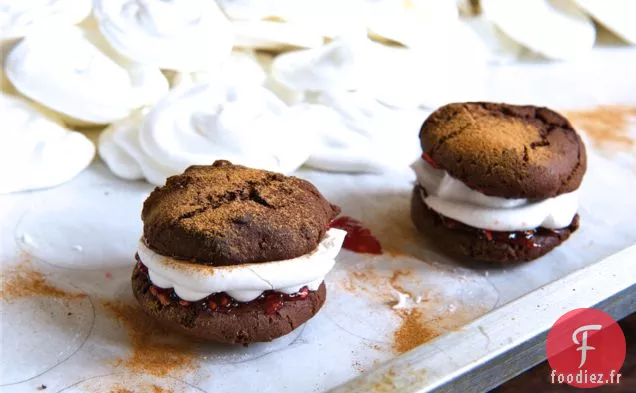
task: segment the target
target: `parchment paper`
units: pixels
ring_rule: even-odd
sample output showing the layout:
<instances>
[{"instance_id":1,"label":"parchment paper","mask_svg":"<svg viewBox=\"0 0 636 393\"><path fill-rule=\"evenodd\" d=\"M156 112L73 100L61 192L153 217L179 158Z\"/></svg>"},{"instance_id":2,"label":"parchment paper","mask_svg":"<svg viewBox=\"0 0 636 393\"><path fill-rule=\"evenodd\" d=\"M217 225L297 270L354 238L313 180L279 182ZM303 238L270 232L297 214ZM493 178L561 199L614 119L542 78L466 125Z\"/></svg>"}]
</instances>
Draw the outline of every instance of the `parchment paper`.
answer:
<instances>
[{"instance_id":1,"label":"parchment paper","mask_svg":"<svg viewBox=\"0 0 636 393\"><path fill-rule=\"evenodd\" d=\"M302 170L297 174L314 182L326 197L343 208L343 213L363 221L381 241L387 252L381 256L367 256L343 251L328 278L328 301L320 313L296 332L273 343L236 348L191 342L159 330L136 306L131 293L130 278L136 242L141 232L140 205L152 187L146 183L117 180L99 160L70 183L53 189L0 196L0 239L2 270L1 328L2 342L0 386L1 392L256 392L320 392L336 386L392 358L413 343L413 336L423 340L456 328L490 310L636 242L636 143L603 141L587 137L589 167L582 189L581 228L571 239L546 257L532 263L500 268L491 265L449 260L416 232L408 216L414 176L407 167L403 172L381 175L332 174ZM486 100L543 105L565 110L591 108L601 104L636 104L636 48L599 48L583 60L566 63L533 62L491 68L488 76ZM636 127L632 118L625 135L636 141ZM397 291L411 295L394 310L399 297ZM417 143L417 130L413 130L413 144Z\"/></svg>"}]
</instances>

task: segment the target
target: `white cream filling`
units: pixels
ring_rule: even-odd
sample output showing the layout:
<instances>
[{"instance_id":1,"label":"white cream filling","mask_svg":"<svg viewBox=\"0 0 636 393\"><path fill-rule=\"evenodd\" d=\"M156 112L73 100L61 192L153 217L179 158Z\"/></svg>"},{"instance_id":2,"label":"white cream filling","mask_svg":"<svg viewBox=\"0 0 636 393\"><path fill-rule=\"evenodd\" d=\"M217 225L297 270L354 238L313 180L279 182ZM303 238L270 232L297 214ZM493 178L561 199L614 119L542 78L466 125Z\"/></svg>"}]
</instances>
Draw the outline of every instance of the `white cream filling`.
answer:
<instances>
[{"instance_id":1,"label":"white cream filling","mask_svg":"<svg viewBox=\"0 0 636 393\"><path fill-rule=\"evenodd\" d=\"M541 227L556 229L568 226L576 214L578 207L578 190L570 193L562 194L556 197L535 201L524 199L510 199L488 196L469 188L459 180L452 177L445 171L433 168L423 160L418 160L413 166L418 182L426 191L428 195L422 194L422 199L427 206L438 213L473 227L495 231L516 231L529 230Z\"/></svg>"},{"instance_id":2,"label":"white cream filling","mask_svg":"<svg viewBox=\"0 0 636 393\"><path fill-rule=\"evenodd\" d=\"M153 285L162 288L173 288L179 298L189 301L196 301L218 292L225 292L230 296L241 302L251 301L261 295L264 291L273 290L287 294L297 293L305 285L311 290L317 290L327 274L334 266L336 257L341 248L346 232L338 229L329 229L315 250L308 254L287 260L226 266L211 266L196 264L157 254L146 246L142 238L139 242L138 255L143 264L148 268L149 277Z\"/></svg>"}]
</instances>

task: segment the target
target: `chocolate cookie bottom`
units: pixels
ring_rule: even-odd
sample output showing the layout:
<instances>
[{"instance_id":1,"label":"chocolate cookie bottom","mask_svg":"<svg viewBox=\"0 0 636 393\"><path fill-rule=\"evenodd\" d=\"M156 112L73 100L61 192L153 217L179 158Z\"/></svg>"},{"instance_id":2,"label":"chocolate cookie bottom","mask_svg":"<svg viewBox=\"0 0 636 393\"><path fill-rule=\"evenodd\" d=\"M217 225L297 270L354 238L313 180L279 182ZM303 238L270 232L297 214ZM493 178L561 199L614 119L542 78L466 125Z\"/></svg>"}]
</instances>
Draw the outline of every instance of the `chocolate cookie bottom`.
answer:
<instances>
[{"instance_id":1,"label":"chocolate cookie bottom","mask_svg":"<svg viewBox=\"0 0 636 393\"><path fill-rule=\"evenodd\" d=\"M579 218L578 213L573 219L569 226L565 228L554 230L541 227L529 231L507 232L488 231L472 227L446 217L428 208L422 199L419 186L415 186L412 194L411 207L411 217L418 230L435 241L436 245L445 252L453 255L466 256L479 260L505 263L530 261L545 255L566 240L579 226Z\"/></svg>"},{"instance_id":2,"label":"chocolate cookie bottom","mask_svg":"<svg viewBox=\"0 0 636 393\"><path fill-rule=\"evenodd\" d=\"M212 342L244 344L256 342L267 342L289 333L314 316L323 305L326 297L326 290L324 282L316 291L302 291L293 296L269 292L255 301L239 304L225 294L212 295L204 301L190 302L180 300L170 292L154 287L148 277L147 271L141 263L137 263L132 274L132 287L134 295L144 311L164 326L192 337Z\"/></svg>"}]
</instances>

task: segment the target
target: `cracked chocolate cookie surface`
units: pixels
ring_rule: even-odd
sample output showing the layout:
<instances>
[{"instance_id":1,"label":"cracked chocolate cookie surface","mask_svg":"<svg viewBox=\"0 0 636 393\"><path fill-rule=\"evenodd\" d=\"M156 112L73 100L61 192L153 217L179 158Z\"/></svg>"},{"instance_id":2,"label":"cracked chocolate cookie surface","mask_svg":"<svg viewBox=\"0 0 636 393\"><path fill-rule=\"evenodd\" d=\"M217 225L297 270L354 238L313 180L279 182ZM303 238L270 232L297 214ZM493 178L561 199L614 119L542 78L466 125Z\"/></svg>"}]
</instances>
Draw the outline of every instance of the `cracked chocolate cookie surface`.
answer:
<instances>
[{"instance_id":1,"label":"cracked chocolate cookie surface","mask_svg":"<svg viewBox=\"0 0 636 393\"><path fill-rule=\"evenodd\" d=\"M155 188L143 205L142 215L144 239L149 247L160 254L203 264L221 266L291 259L308 253L315 249L326 231L329 223L341 211L338 207L329 203L311 183L301 179L272 172L234 165L227 161L216 161L212 166L191 166L182 174L168 178L164 186Z\"/></svg>"},{"instance_id":2,"label":"cracked chocolate cookie surface","mask_svg":"<svg viewBox=\"0 0 636 393\"><path fill-rule=\"evenodd\" d=\"M508 198L548 198L576 190L581 183L587 164L584 144L568 120L554 111L541 107L477 102L473 103L456 103L443 106L429 116L422 126L420 132L421 145L423 150L437 167L444 170L470 187L487 195Z\"/></svg>"}]
</instances>

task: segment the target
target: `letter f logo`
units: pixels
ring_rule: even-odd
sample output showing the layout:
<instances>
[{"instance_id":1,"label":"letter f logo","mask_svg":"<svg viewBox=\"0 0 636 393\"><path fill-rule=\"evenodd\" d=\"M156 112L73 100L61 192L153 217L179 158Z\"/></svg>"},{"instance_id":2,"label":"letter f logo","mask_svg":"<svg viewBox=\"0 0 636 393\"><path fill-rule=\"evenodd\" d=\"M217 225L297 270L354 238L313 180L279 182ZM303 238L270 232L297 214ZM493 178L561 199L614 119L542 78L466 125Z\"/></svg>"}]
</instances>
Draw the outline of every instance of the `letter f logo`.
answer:
<instances>
[{"instance_id":1,"label":"letter f logo","mask_svg":"<svg viewBox=\"0 0 636 393\"><path fill-rule=\"evenodd\" d=\"M575 344L580 344L582 345L575 350L581 351L581 362L578 368L581 368L585 364L586 360L586 352L589 350L595 350L596 348L587 345L588 331L591 330L599 330L603 327L600 325L586 325L580 327L573 332L572 339ZM582 331L582 338L581 342L578 341L577 336Z\"/></svg>"}]
</instances>

